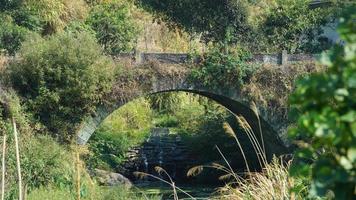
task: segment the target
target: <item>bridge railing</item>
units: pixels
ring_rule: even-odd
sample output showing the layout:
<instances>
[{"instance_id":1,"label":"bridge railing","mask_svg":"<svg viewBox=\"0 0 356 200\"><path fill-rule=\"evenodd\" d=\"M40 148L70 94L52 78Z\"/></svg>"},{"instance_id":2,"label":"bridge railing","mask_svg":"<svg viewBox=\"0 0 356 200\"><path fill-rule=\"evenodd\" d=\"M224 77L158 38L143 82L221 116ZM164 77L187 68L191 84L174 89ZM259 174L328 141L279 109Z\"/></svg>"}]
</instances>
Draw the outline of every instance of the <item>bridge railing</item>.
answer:
<instances>
[{"instance_id":1,"label":"bridge railing","mask_svg":"<svg viewBox=\"0 0 356 200\"><path fill-rule=\"evenodd\" d=\"M141 64L145 63L149 61L157 61L161 63L172 64L182 64L192 62L192 60L188 53L156 53L138 52L135 53L121 53L115 56L114 55L115 59L125 58L129 58L135 61L135 64ZM251 62L253 62L265 64L269 64L282 65L294 62L309 61L316 61L316 58L320 55L312 54L289 54L285 51L278 54L254 54L251 59ZM198 62L200 59L193 59L193 62Z\"/></svg>"}]
</instances>

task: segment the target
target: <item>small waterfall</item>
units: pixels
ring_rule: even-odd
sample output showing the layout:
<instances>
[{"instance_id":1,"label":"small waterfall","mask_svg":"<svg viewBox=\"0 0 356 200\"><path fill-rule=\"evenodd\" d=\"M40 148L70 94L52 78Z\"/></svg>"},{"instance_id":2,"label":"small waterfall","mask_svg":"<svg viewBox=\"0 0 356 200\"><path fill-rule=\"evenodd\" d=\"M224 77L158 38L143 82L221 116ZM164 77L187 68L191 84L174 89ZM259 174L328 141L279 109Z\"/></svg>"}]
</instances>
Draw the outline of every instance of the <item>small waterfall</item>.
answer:
<instances>
[{"instance_id":1,"label":"small waterfall","mask_svg":"<svg viewBox=\"0 0 356 200\"><path fill-rule=\"evenodd\" d=\"M144 173L149 173L148 168L149 165L148 160L146 154L143 153L142 157L144 166ZM145 181L149 180L148 179L145 175L144 180Z\"/></svg>"},{"instance_id":2,"label":"small waterfall","mask_svg":"<svg viewBox=\"0 0 356 200\"><path fill-rule=\"evenodd\" d=\"M172 169L172 176L171 174L172 178L174 178L176 177L177 170L177 166L176 163L174 163ZM176 143L174 143L174 145L172 147L172 152L174 153L176 151L177 147Z\"/></svg>"},{"instance_id":3,"label":"small waterfall","mask_svg":"<svg viewBox=\"0 0 356 200\"><path fill-rule=\"evenodd\" d=\"M128 159L125 163L125 171L129 178L133 171L140 171L145 173L154 175L159 176L155 171L154 167L159 166L163 168L173 179L178 180L182 180L186 178L186 173L185 171L187 166L191 166L191 163L194 163L194 159L191 155L186 145L182 142L182 138L174 133L171 134L169 128L152 128L150 137L140 146L135 147L129 151ZM150 181L154 181L156 180L146 177L143 182ZM161 178L167 178L164 174Z\"/></svg>"},{"instance_id":4,"label":"small waterfall","mask_svg":"<svg viewBox=\"0 0 356 200\"><path fill-rule=\"evenodd\" d=\"M162 135L159 135L159 143L158 148L159 146L158 162L160 167L162 167L163 161L163 152L164 154L162 147Z\"/></svg>"},{"instance_id":5,"label":"small waterfall","mask_svg":"<svg viewBox=\"0 0 356 200\"><path fill-rule=\"evenodd\" d=\"M142 155L143 159L144 167L144 172L147 173L148 173L148 160L146 155L144 154Z\"/></svg>"}]
</instances>

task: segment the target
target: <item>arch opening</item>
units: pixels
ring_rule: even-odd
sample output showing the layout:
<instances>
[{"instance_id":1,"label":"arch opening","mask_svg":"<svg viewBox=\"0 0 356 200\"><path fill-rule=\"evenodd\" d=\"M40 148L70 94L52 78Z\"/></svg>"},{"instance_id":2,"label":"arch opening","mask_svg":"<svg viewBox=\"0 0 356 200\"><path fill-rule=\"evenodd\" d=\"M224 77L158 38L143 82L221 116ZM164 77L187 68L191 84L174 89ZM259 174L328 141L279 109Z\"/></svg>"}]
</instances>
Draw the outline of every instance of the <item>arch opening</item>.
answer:
<instances>
[{"instance_id":1,"label":"arch opening","mask_svg":"<svg viewBox=\"0 0 356 200\"><path fill-rule=\"evenodd\" d=\"M145 95L145 97L155 95L174 93L178 92L182 92L195 95L206 98L215 102L226 109L232 115L240 115L246 118L246 119L251 125L255 133L259 133L259 124L255 121L250 120L257 120L256 116L252 109L239 102L236 101L225 96L197 90L189 90L183 89L181 90L169 90L151 93L152 94ZM286 148L282 144L277 135L273 135L274 131L262 118L261 123L264 139L266 146L267 155L270 160L273 154L277 154L278 155L287 152ZM156 153L156 155L154 159L158 160L156 163L151 161L147 158L141 158L141 167L136 167L136 169L141 169L141 171L145 171L153 173L152 169L155 165L159 165L159 158L161 152ZM114 108L104 110L105 112L99 114L100 120L96 121L100 123L96 123L95 129L112 113L128 104L136 99L140 99L140 96L132 100L124 102L120 104ZM251 161L250 165L255 165L254 168L258 169L256 157L254 154L252 147L248 145L248 140L246 136L244 138L243 134L238 133L241 140L244 141L245 151L247 151L248 159L252 160ZM159 127L162 129L151 129L150 135L160 134L159 132L165 132L163 133L169 136L170 130L167 131L167 127ZM174 174L176 173L177 169L172 170L172 166L167 165L164 167L168 168L169 173ZM241 165L237 167L243 168L245 166L240 164L243 162L240 154L236 160L242 161L241 162L236 165ZM150 140L157 140L157 138L160 140L165 140L165 137L160 136L158 137L154 137ZM236 126L236 121L232 118L233 119L228 122L238 129ZM146 145L150 145L148 140L147 140L141 144L146 143ZM133 178L129 173L125 173L126 176ZM163 151L167 151L169 147L165 146ZM172 145L172 141L165 141L171 145ZM260 141L259 134L256 134L256 136ZM235 151L238 151L235 143ZM142 168L152 168L150 170ZM159 145L164 146L161 142ZM91 136L95 130L89 135ZM201 163L193 163L196 165ZM173 175L176 176L183 176L182 175ZM234 144L233 140L230 141ZM222 129L222 122L221 124L220 124Z\"/></svg>"}]
</instances>

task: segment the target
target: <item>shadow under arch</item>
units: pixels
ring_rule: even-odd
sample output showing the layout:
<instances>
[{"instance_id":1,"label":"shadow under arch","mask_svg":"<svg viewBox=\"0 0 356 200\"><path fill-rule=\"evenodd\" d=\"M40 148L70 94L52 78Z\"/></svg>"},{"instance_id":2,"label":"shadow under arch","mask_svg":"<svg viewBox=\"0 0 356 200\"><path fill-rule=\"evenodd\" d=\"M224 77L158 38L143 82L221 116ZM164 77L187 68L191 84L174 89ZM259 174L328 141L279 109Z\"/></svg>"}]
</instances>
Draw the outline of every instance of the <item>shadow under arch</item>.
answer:
<instances>
[{"instance_id":1,"label":"shadow under arch","mask_svg":"<svg viewBox=\"0 0 356 200\"><path fill-rule=\"evenodd\" d=\"M117 103L113 106L107 107L102 106L97 108L96 114L86 119L85 121L79 129L77 136L77 142L79 145L83 145L87 143L91 136L103 121L112 113L116 110L125 105L125 104L138 98L150 95L172 92L185 92L200 95L215 101L215 102L219 104L236 116L243 116L247 121L250 125L256 137L261 143L260 132L260 126L261 124L262 134L266 150L267 157L269 161L274 155L281 155L289 152L289 148L285 145L275 130L261 117L259 117L260 121L260 125L258 122L258 118L255 113L250 107L243 103L221 94L217 94L207 91L203 90L191 89L170 89L168 90L155 91L145 94L137 95L134 97L121 101Z\"/></svg>"}]
</instances>

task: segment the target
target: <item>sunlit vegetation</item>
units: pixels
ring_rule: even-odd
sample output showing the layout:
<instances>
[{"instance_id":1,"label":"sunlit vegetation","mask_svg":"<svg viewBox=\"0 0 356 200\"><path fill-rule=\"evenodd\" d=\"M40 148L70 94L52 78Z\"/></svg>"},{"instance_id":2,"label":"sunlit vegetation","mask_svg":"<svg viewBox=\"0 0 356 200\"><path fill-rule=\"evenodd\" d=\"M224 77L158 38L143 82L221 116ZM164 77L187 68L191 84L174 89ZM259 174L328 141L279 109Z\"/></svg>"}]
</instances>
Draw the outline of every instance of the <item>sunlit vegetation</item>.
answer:
<instances>
[{"instance_id":1,"label":"sunlit vegetation","mask_svg":"<svg viewBox=\"0 0 356 200\"><path fill-rule=\"evenodd\" d=\"M356 93L355 2L337 0L311 5L309 0L125 0L0 0L0 127L2 183L5 187L0 187L4 200L22 199L37 200L57 200L163 199L163 193L150 195L135 186L131 188L120 186L104 186L94 174L95 169L117 172L125 160L127 151L144 143L154 127L169 128L171 135L179 136L194 155L194 166L188 173L194 191L196 184L208 183L219 189L212 195L211 199L353 199L356 194L356 110ZM223 107L215 102L199 95L181 92L172 92L148 95L135 99L138 94L147 94L142 90L152 87L152 80L156 75L171 79L178 80L188 77L189 82L205 88L219 88L223 91L229 87L241 88L241 94L256 104L251 108L259 120L257 106L271 109L269 118L280 125L285 131L289 126L291 138L283 138L290 146L291 156L274 157L271 161L267 159L263 141L256 138L264 132L254 133L246 120L240 116L234 116ZM199 62L189 62L181 66L160 64L154 61L136 67L131 60L118 60L114 57L120 53L134 53L138 51L188 53L193 60L198 58ZM280 53L283 49L290 53L313 54L323 53L319 63L296 63L285 66L252 65L249 59L255 53ZM108 117L95 132L86 146L77 146L75 139L83 121L94 114L99 106L111 106L113 99L118 102L132 101L122 106ZM168 185L170 198L178 200L184 192L180 191L167 170L156 166L159 177L145 172L139 174L157 178ZM337 26L341 42L334 46L324 33L325 26ZM283 124L278 119L286 118L290 113L289 123Z\"/></svg>"},{"instance_id":2,"label":"sunlit vegetation","mask_svg":"<svg viewBox=\"0 0 356 200\"><path fill-rule=\"evenodd\" d=\"M113 171L118 167L125 158L125 154L129 148L140 144L148 137L152 126L153 112L150 108L149 104L143 99L139 99L129 103L110 115L96 132L90 142L89 148L90 152L86 158L87 160L87 165L93 168L98 168Z\"/></svg>"},{"instance_id":3,"label":"sunlit vegetation","mask_svg":"<svg viewBox=\"0 0 356 200\"><path fill-rule=\"evenodd\" d=\"M25 42L19 52L23 58L12 63L8 71L11 82L20 95L28 99L26 106L31 113L52 132L59 136L60 139L67 140L71 140L76 125L81 122L82 118L94 110L95 106L100 103L103 96L110 90L115 70L112 60L102 54L102 50L91 35L82 31L81 33L63 33L54 35L47 38L33 38Z\"/></svg>"}]
</instances>

